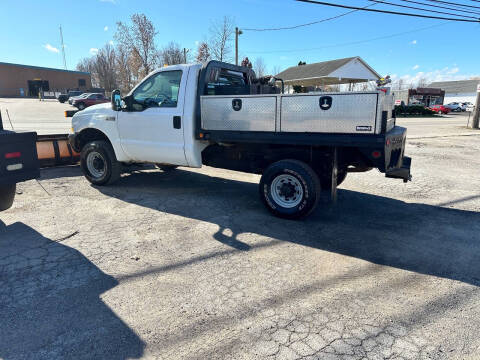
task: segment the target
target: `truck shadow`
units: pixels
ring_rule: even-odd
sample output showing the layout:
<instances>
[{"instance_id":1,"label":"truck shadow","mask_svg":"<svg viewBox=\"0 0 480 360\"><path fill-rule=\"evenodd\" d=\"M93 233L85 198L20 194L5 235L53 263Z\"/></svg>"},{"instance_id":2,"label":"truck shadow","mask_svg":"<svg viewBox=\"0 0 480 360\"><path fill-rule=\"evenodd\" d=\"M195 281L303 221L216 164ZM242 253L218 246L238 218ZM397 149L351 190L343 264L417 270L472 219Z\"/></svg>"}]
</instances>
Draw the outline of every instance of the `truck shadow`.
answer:
<instances>
[{"instance_id":1,"label":"truck shadow","mask_svg":"<svg viewBox=\"0 0 480 360\"><path fill-rule=\"evenodd\" d=\"M408 203L394 199L347 190L339 189L337 206L334 210L320 209L304 221L287 221L273 217L264 208L258 198L258 184L213 177L194 172L178 169L170 173L155 172L145 173L134 173L121 179L115 186L97 188L104 194L141 206L185 217L217 224L220 230L212 237L236 250L247 251L259 244L248 244L237 240L237 234L254 233L271 238L366 260L372 263L389 266L414 272L457 280L480 286L480 236L480 213L415 203Z\"/></svg>"},{"instance_id":2,"label":"truck shadow","mask_svg":"<svg viewBox=\"0 0 480 360\"><path fill-rule=\"evenodd\" d=\"M0 359L38 358L47 359L59 358L86 359L101 358L116 359L139 358L143 355L144 343L99 297L102 293L116 286L118 282L112 277L104 273L77 250L47 238L25 224L18 222L7 226L0 220Z\"/></svg>"}]
</instances>

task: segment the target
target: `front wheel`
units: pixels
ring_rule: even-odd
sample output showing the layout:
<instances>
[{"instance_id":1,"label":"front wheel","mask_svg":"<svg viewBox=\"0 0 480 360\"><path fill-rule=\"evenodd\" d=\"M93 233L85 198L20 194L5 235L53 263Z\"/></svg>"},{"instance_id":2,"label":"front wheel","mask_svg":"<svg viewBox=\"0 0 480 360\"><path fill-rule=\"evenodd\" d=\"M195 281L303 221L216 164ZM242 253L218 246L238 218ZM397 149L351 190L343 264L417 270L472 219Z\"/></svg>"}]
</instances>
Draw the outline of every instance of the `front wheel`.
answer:
<instances>
[{"instance_id":1,"label":"front wheel","mask_svg":"<svg viewBox=\"0 0 480 360\"><path fill-rule=\"evenodd\" d=\"M80 164L83 172L88 181L96 185L105 185L113 183L119 179L121 172L121 165L117 160L112 146L107 142L102 140L98 140L86 144L83 148L81 154L81 160Z\"/></svg>"},{"instance_id":2,"label":"front wheel","mask_svg":"<svg viewBox=\"0 0 480 360\"><path fill-rule=\"evenodd\" d=\"M12 184L14 185L1 185L0 188L0 211L6 210L10 208L12 205L15 197L16 189L16 184Z\"/></svg>"},{"instance_id":3,"label":"front wheel","mask_svg":"<svg viewBox=\"0 0 480 360\"><path fill-rule=\"evenodd\" d=\"M289 159L290 160L282 160L272 164L265 170L261 178L259 190L261 198L268 210L276 216L289 219L298 219L308 216L316 207L320 198L321 188L320 181L317 175L310 166L303 162Z\"/></svg>"},{"instance_id":4,"label":"front wheel","mask_svg":"<svg viewBox=\"0 0 480 360\"><path fill-rule=\"evenodd\" d=\"M84 103L80 103L79 105L78 103L78 108L80 111L85 109L86 107Z\"/></svg>"}]
</instances>

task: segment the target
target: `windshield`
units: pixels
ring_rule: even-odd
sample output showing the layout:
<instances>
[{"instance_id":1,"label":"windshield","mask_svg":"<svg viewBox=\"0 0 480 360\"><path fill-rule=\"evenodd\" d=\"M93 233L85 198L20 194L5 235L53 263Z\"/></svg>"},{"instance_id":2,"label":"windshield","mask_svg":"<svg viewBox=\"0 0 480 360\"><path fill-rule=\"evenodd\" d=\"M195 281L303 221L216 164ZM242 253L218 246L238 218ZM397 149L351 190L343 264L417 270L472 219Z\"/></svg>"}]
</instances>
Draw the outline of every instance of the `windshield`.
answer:
<instances>
[{"instance_id":1,"label":"windshield","mask_svg":"<svg viewBox=\"0 0 480 360\"><path fill-rule=\"evenodd\" d=\"M174 70L172 71L163 71L153 75L144 81L135 91L133 95L136 102L148 107L177 107L178 96L182 74L182 70Z\"/></svg>"}]
</instances>

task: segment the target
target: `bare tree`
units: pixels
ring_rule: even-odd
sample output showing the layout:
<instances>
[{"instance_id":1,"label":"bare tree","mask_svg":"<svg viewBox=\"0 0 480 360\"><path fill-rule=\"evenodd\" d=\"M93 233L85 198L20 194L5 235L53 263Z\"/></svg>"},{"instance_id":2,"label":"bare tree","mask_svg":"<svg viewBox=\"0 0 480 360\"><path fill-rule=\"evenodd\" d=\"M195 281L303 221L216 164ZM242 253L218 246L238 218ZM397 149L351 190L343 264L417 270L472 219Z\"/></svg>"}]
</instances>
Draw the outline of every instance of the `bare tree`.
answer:
<instances>
[{"instance_id":1,"label":"bare tree","mask_svg":"<svg viewBox=\"0 0 480 360\"><path fill-rule=\"evenodd\" d=\"M184 55L182 50L178 44L172 41L160 51L160 57L163 65L171 65L180 64L184 62Z\"/></svg>"},{"instance_id":2,"label":"bare tree","mask_svg":"<svg viewBox=\"0 0 480 360\"><path fill-rule=\"evenodd\" d=\"M418 80L417 85L417 87L421 88L425 88L427 85L427 79L423 77L422 77Z\"/></svg>"},{"instance_id":3,"label":"bare tree","mask_svg":"<svg viewBox=\"0 0 480 360\"><path fill-rule=\"evenodd\" d=\"M118 84L123 93L128 93L132 89L134 81L132 71L132 57L130 52L122 46L117 46L116 53L117 60L116 63L116 71L118 79Z\"/></svg>"},{"instance_id":4,"label":"bare tree","mask_svg":"<svg viewBox=\"0 0 480 360\"><path fill-rule=\"evenodd\" d=\"M210 41L209 45L211 53L213 59L221 61L227 61L230 59L231 51L231 43L233 39L235 27L233 19L224 15L223 20L219 21L213 22L210 28Z\"/></svg>"},{"instance_id":5,"label":"bare tree","mask_svg":"<svg viewBox=\"0 0 480 360\"><path fill-rule=\"evenodd\" d=\"M276 65L274 67L273 65L272 71L272 75L276 75L280 73L281 71L281 70L280 66Z\"/></svg>"},{"instance_id":6,"label":"bare tree","mask_svg":"<svg viewBox=\"0 0 480 360\"><path fill-rule=\"evenodd\" d=\"M157 51L155 43L155 37L157 33L153 24L144 14L133 14L131 17L131 24L129 25L119 22L117 24L117 30L115 36L115 38L120 45L129 50L137 57L141 66L139 70L141 76L147 75L154 67L156 65Z\"/></svg>"},{"instance_id":7,"label":"bare tree","mask_svg":"<svg viewBox=\"0 0 480 360\"><path fill-rule=\"evenodd\" d=\"M250 68L251 69L253 67L251 61L247 58L249 57L245 57L241 62L241 66L244 67Z\"/></svg>"},{"instance_id":8,"label":"bare tree","mask_svg":"<svg viewBox=\"0 0 480 360\"><path fill-rule=\"evenodd\" d=\"M260 57L256 59L254 63L254 70L257 77L261 77L265 75L266 75L266 66L264 61L263 58Z\"/></svg>"},{"instance_id":9,"label":"bare tree","mask_svg":"<svg viewBox=\"0 0 480 360\"><path fill-rule=\"evenodd\" d=\"M197 53L196 58L197 62L204 63L210 60L211 56L210 54L210 50L208 45L206 41L199 43L197 50Z\"/></svg>"},{"instance_id":10,"label":"bare tree","mask_svg":"<svg viewBox=\"0 0 480 360\"><path fill-rule=\"evenodd\" d=\"M89 58L82 59L76 67L81 71L87 71L91 73L92 81L92 85L95 87L100 87L110 92L117 87L117 76L116 72L117 68L117 59L115 49L109 44L107 44L99 50L97 54Z\"/></svg>"},{"instance_id":11,"label":"bare tree","mask_svg":"<svg viewBox=\"0 0 480 360\"><path fill-rule=\"evenodd\" d=\"M403 90L406 84L405 85L405 80L401 78L399 78L395 85L396 90Z\"/></svg>"},{"instance_id":12,"label":"bare tree","mask_svg":"<svg viewBox=\"0 0 480 360\"><path fill-rule=\"evenodd\" d=\"M94 59L94 66L95 72L98 78L98 82L100 86L109 92L113 90L117 87L116 66L116 54L114 49L110 44L106 44L103 48L99 50Z\"/></svg>"}]
</instances>

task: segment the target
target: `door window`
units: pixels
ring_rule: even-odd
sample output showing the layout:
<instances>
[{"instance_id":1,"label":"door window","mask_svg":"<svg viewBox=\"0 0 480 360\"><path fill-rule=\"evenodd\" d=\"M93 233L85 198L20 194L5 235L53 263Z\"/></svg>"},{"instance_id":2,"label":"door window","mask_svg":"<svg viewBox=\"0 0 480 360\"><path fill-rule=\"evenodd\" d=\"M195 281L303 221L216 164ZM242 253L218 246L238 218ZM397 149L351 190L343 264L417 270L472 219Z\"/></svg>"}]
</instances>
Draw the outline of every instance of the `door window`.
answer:
<instances>
[{"instance_id":1,"label":"door window","mask_svg":"<svg viewBox=\"0 0 480 360\"><path fill-rule=\"evenodd\" d=\"M164 71L153 75L147 79L134 91L133 95L135 102L144 106L145 108L150 107L177 107L178 96L182 74L182 70L175 70L171 71Z\"/></svg>"}]
</instances>

